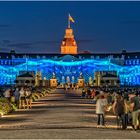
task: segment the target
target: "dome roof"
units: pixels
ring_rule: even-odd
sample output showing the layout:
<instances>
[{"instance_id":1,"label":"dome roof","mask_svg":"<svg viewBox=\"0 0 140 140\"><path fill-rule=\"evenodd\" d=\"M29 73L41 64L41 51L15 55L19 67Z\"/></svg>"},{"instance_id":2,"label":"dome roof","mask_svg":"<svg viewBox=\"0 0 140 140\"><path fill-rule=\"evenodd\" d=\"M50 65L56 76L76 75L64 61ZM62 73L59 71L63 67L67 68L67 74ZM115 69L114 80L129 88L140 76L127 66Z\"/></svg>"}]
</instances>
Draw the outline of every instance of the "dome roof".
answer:
<instances>
[{"instance_id":1,"label":"dome roof","mask_svg":"<svg viewBox=\"0 0 140 140\"><path fill-rule=\"evenodd\" d=\"M58 59L64 62L68 62L77 61L79 60L75 57L71 55L66 55Z\"/></svg>"}]
</instances>

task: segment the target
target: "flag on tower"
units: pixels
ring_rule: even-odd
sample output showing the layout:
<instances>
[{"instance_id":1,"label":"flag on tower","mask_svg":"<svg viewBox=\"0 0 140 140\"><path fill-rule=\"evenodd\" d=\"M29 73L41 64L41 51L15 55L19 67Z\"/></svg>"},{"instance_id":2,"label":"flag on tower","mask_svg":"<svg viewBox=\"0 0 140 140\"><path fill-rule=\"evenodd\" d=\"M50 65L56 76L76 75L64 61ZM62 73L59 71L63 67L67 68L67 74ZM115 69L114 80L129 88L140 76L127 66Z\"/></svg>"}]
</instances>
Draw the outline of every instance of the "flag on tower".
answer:
<instances>
[{"instance_id":1,"label":"flag on tower","mask_svg":"<svg viewBox=\"0 0 140 140\"><path fill-rule=\"evenodd\" d=\"M74 20L70 14L69 15L69 20L74 23Z\"/></svg>"}]
</instances>

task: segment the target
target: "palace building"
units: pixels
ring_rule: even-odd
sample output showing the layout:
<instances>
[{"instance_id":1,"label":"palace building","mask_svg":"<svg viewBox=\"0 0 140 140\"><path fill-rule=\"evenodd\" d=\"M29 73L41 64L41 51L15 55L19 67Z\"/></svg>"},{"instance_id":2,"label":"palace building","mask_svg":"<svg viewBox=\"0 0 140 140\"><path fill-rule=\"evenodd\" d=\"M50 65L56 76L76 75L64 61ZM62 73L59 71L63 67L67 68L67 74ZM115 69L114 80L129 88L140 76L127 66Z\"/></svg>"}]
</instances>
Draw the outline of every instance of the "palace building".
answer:
<instances>
[{"instance_id":1,"label":"palace building","mask_svg":"<svg viewBox=\"0 0 140 140\"><path fill-rule=\"evenodd\" d=\"M42 79L51 80L54 75L57 80L58 84L73 83L78 83L81 76L84 82L90 85L100 86L106 84L116 86L118 83L123 86L136 86L140 85L140 52L129 52L123 51L119 53L78 53L77 50L78 49L76 41L74 38L73 30L70 26L70 19L69 21L69 25L66 30L64 38L60 47L61 51L60 53L47 54L23 53L17 53L13 49L10 53L2 52L0 54L0 85L15 84L17 77L20 77L22 71L29 72L33 72L34 74L33 80L34 78L35 80L39 72L42 78Z\"/></svg>"}]
</instances>

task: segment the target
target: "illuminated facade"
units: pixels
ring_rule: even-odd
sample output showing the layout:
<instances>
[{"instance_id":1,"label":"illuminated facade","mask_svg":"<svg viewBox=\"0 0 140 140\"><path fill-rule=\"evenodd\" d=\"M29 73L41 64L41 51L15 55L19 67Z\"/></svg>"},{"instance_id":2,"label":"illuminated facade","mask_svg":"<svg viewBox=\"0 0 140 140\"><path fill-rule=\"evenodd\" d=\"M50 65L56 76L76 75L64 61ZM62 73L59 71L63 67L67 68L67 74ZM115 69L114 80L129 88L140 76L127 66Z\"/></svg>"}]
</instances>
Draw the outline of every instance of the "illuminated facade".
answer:
<instances>
[{"instance_id":1,"label":"illuminated facade","mask_svg":"<svg viewBox=\"0 0 140 140\"><path fill-rule=\"evenodd\" d=\"M61 54L77 54L77 45L75 39L74 40L73 29L71 28L67 28L65 32L65 35L61 45Z\"/></svg>"},{"instance_id":2,"label":"illuminated facade","mask_svg":"<svg viewBox=\"0 0 140 140\"><path fill-rule=\"evenodd\" d=\"M113 54L77 54L73 55L53 54L18 54L14 52L9 52L11 53L0 53L0 85L9 84L14 84L15 82L16 77L20 74L20 71L34 71L35 73L40 72L41 72L43 79L44 77L48 80L52 78L52 74L55 73L58 83L66 83L69 81L72 83L77 83L81 71L85 82L89 82L89 78L90 78L94 79L95 73L95 72L102 71L116 71L116 72L119 77L121 86L122 85L131 85L133 86L140 85L140 54L139 52L135 53L127 53L125 52Z\"/></svg>"},{"instance_id":3,"label":"illuminated facade","mask_svg":"<svg viewBox=\"0 0 140 140\"><path fill-rule=\"evenodd\" d=\"M42 79L50 80L52 77L54 73L59 84L72 83L77 83L80 75L81 73L85 82L88 83L92 86L92 81L94 81L94 79L98 79L99 77L96 78L96 73L115 72L118 79L119 77L120 81L120 85L130 85L135 86L140 85L140 52L133 53L133 52L128 53L124 51L121 53L115 53L109 54L111 53L97 54L78 54L77 51L77 45L75 40L74 37L72 28L70 26L70 20L74 21L69 16L69 24L67 29L63 40L61 46L61 54L19 54L14 52L16 51L12 51L9 53L0 53L0 85L11 84L15 84L16 77L20 75L21 71L32 72L34 72L36 76L35 79L35 84L38 85L38 80L42 80L39 78L42 77ZM99 85L98 81L96 81L96 85ZM39 75L37 74L40 73Z\"/></svg>"}]
</instances>

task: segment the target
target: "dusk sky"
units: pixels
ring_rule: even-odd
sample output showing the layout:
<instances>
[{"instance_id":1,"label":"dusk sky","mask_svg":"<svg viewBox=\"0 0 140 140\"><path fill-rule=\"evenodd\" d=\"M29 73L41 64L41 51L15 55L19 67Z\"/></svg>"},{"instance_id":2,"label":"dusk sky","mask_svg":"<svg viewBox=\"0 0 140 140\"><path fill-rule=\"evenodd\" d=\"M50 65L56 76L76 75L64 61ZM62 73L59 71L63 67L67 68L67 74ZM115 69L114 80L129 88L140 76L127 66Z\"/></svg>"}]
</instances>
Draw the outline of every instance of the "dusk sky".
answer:
<instances>
[{"instance_id":1,"label":"dusk sky","mask_svg":"<svg viewBox=\"0 0 140 140\"><path fill-rule=\"evenodd\" d=\"M128 51L140 51L140 2L71 2L44 2L0 2L0 52L8 52L13 48L16 52L25 53L25 52L32 53L60 53L60 48L61 42L64 36L65 30L67 27L68 14L69 12L76 22L72 26L77 43L79 52L86 50L88 50L94 53L101 52L121 52L122 49L126 49Z\"/></svg>"}]
</instances>

